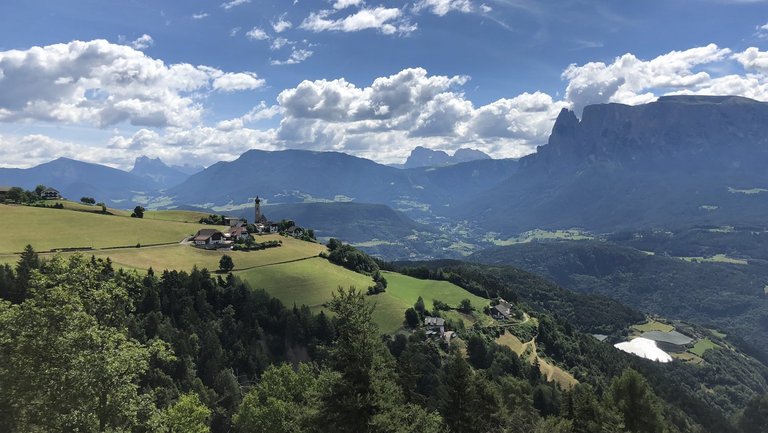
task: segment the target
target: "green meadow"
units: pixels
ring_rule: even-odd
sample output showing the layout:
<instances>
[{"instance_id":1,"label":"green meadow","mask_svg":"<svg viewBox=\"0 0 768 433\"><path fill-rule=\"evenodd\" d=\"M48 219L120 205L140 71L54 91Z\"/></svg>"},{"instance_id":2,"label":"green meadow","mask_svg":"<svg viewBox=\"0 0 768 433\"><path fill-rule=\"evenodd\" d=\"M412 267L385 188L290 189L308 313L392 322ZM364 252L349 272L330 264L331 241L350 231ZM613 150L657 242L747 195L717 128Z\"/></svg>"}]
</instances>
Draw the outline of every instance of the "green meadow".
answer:
<instances>
[{"instance_id":1,"label":"green meadow","mask_svg":"<svg viewBox=\"0 0 768 433\"><path fill-rule=\"evenodd\" d=\"M200 229L213 227L185 221L195 221L205 214L187 211L146 211L144 219L130 218L127 214L109 215L94 213L95 207L62 201L66 209L56 209L0 205L0 222L3 226L20 228L9 232L0 244L0 263L16 263L20 251L29 243L39 252L63 248L94 248L81 253L102 258L109 258L118 266L143 272L151 267L155 270L190 270L194 267L216 270L223 253L232 257L235 266L234 273L255 288L264 289L288 305L307 305L317 312L321 310L337 288L354 286L364 291L373 284L371 277L355 273L319 257L319 253L327 250L324 245L276 235L257 236L257 241L282 240L282 247L249 252L224 250L218 251L201 250L178 242ZM421 280L395 273L384 272L388 285L386 292L368 297L369 301L376 305L374 319L383 332L394 332L402 327L405 309L413 306L419 296L423 298L428 309L436 298L455 308L464 299L469 299L476 311L471 316L454 311L445 312L446 317L463 321L467 327L478 321L485 324L493 319L481 313L483 308L489 301L446 281ZM42 253L43 258L53 253Z\"/></svg>"},{"instance_id":2,"label":"green meadow","mask_svg":"<svg viewBox=\"0 0 768 433\"><path fill-rule=\"evenodd\" d=\"M202 225L173 221L132 218L126 216L110 215L61 209L40 208L24 206L0 205L0 226L14 228L6 232L0 244L0 254L19 252L29 243L38 251L46 251L54 249L90 247L96 249L105 248L178 242L200 229Z\"/></svg>"}]
</instances>

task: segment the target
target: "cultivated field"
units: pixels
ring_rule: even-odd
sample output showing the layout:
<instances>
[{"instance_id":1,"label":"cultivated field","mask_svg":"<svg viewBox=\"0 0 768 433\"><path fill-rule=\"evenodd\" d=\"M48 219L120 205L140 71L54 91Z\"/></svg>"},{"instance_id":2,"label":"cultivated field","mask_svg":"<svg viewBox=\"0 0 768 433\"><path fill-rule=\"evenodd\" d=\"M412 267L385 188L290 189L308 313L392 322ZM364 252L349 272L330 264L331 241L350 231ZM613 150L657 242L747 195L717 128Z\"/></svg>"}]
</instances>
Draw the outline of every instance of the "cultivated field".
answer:
<instances>
[{"instance_id":1,"label":"cultivated field","mask_svg":"<svg viewBox=\"0 0 768 433\"><path fill-rule=\"evenodd\" d=\"M632 328L640 332L640 333L654 331L666 332L670 332L675 329L673 326L653 320L650 320L645 323L632 325Z\"/></svg>"},{"instance_id":2,"label":"cultivated field","mask_svg":"<svg viewBox=\"0 0 768 433\"><path fill-rule=\"evenodd\" d=\"M708 338L703 338L705 339L698 340L695 344L693 348L689 349L689 353L690 352L700 357L703 356L704 352L710 349L714 349L720 347L720 346L715 343Z\"/></svg>"}]
</instances>

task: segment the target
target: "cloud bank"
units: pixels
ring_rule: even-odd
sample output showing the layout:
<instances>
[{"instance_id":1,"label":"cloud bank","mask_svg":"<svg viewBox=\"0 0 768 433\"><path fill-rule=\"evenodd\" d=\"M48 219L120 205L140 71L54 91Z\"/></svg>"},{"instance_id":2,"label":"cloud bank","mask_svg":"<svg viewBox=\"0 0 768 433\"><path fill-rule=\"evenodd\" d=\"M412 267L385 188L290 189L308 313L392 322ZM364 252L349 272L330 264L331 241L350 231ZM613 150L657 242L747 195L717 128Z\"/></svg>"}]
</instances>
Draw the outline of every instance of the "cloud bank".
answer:
<instances>
[{"instance_id":1,"label":"cloud bank","mask_svg":"<svg viewBox=\"0 0 768 433\"><path fill-rule=\"evenodd\" d=\"M0 122L40 121L90 125L101 127L125 123L132 125L161 128L172 126L190 126L200 123L203 107L198 97L201 92L249 90L263 86L265 82L253 73L229 73L207 66L194 66L186 63L168 65L129 46L113 44L105 40L95 40L87 42L77 41L68 43L0 52Z\"/></svg>"},{"instance_id":2,"label":"cloud bank","mask_svg":"<svg viewBox=\"0 0 768 433\"><path fill-rule=\"evenodd\" d=\"M159 156L171 163L208 163L233 158L249 148L274 149L295 148L342 151L383 162L401 162L416 145L449 150L470 146L498 157L518 157L535 151L535 146L545 144L556 116L563 107L580 112L585 105L610 102L640 105L667 94L732 94L768 101L768 52L753 47L739 52L712 44L642 59L628 52L609 62L591 62L567 67L562 74L564 91L560 97L534 90L476 106L464 93L471 77L435 75L422 68L409 68L362 83L352 83L344 78L307 80L280 92L274 101L255 104L254 108L238 117L207 125L203 117L207 93L227 94L261 88L266 82L253 72L225 72L212 67L183 64L168 65L131 47L100 40L0 52L0 122L12 123L37 122L96 126L133 125L132 133L114 133L106 145L90 147L37 134L0 136L0 155L7 165L32 165L61 155L114 164L129 164L137 155ZM298 63L312 55L311 51L291 46L290 56L272 61L274 65ZM326 16L323 31L359 27ZM340 12L350 7L337 1Z\"/></svg>"}]
</instances>

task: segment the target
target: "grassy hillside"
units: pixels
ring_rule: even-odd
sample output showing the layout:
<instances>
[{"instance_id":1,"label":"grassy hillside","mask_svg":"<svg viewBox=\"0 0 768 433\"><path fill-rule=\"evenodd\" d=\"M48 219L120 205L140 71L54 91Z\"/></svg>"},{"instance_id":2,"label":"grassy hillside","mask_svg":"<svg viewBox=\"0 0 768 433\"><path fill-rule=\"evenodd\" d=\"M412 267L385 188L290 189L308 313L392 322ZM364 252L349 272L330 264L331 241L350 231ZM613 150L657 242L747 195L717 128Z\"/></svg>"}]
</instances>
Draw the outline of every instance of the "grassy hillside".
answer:
<instances>
[{"instance_id":1,"label":"grassy hillside","mask_svg":"<svg viewBox=\"0 0 768 433\"><path fill-rule=\"evenodd\" d=\"M78 248L82 247L103 248L122 246L142 245L177 242L201 228L200 224L194 224L146 218L142 219L67 210L4 205L0 205L0 225L14 229L6 232L0 246L0 254L21 251L26 244L32 244L37 251L44 251L60 248Z\"/></svg>"},{"instance_id":2,"label":"grassy hillside","mask_svg":"<svg viewBox=\"0 0 768 433\"><path fill-rule=\"evenodd\" d=\"M208 216L208 213L189 210L175 210L165 210L159 211L147 210L144 215L144 219L150 219L168 221L184 222L197 224L201 218ZM48 205L61 204L66 209L84 212L101 213L101 207L96 205L88 205L81 203L63 199L57 200L45 201ZM107 208L108 212L115 216L130 217L132 211L112 208Z\"/></svg>"},{"instance_id":3,"label":"grassy hillside","mask_svg":"<svg viewBox=\"0 0 768 433\"><path fill-rule=\"evenodd\" d=\"M289 306L305 304L317 311L322 310L322 305L330 299L333 292L340 286L346 287L353 286L363 290L373 284L372 279L335 265L320 257L306 260L261 267L235 273L240 277L249 282L252 287L266 290ZM377 305L373 318L383 332L394 332L402 326L405 310L413 305L419 296L423 297L429 309L433 299L439 299L454 307L463 299L470 299L475 308L480 309L489 301L474 295L451 283L416 279L398 274L388 272L383 274L389 283L386 292L366 298ZM464 320L473 321L469 317Z\"/></svg>"},{"instance_id":4,"label":"grassy hillside","mask_svg":"<svg viewBox=\"0 0 768 433\"><path fill-rule=\"evenodd\" d=\"M327 249L324 245L296 240L278 235L259 236L256 241L279 240L283 242L281 247L257 251L207 251L176 243L204 226L180 221L196 221L202 214L191 211L165 211L147 212L142 219L85 212L93 207L67 201L65 210L19 206L0 206L0 224L10 227L31 227L35 230L15 230L8 233L0 246L0 263L15 263L21 250L29 243L38 251L46 251L57 248L92 247L87 253L103 258L109 257L116 265L142 271L151 267L157 271L168 269L191 270L194 266L216 270L223 253L231 256L235 266L235 273L256 288L265 289L289 306L306 304L318 312L339 286L355 286L364 291L374 283L370 277L347 270L317 256ZM393 273L385 273L389 283L387 292L367 298L376 304L375 320L384 332L394 332L402 326L405 310L413 305L421 295L430 309L434 298L456 307L462 299L470 299L476 309L481 310L488 301L447 282L420 280ZM449 311L448 316L471 324L477 318ZM120 246L141 245L171 242L167 245L111 249Z\"/></svg>"},{"instance_id":5,"label":"grassy hillside","mask_svg":"<svg viewBox=\"0 0 768 433\"><path fill-rule=\"evenodd\" d=\"M220 257L225 253L233 259L236 271L257 267L315 257L326 248L322 245L299 241L283 237L279 235L268 235L256 238L258 242L264 242L268 240L281 240L284 244L278 248L249 252L224 250L218 251L208 251L181 244L164 246L135 248L94 252L97 257L110 257L115 263L133 268L142 269L152 268L158 270L166 269L189 270L194 266L214 270L218 269Z\"/></svg>"}]
</instances>

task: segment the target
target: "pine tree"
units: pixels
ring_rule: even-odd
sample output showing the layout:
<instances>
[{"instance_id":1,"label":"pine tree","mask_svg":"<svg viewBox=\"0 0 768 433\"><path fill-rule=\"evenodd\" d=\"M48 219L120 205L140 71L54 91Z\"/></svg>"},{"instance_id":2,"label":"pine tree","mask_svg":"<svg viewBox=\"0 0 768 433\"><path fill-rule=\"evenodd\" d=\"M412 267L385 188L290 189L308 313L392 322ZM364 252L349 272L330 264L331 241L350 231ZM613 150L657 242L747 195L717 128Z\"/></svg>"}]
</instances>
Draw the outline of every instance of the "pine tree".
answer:
<instances>
[{"instance_id":1,"label":"pine tree","mask_svg":"<svg viewBox=\"0 0 768 433\"><path fill-rule=\"evenodd\" d=\"M635 433L659 433L663 431L663 420L657 398L643 376L634 370L626 368L621 376L614 379L610 387L610 396L612 404L623 418L627 431Z\"/></svg>"},{"instance_id":2,"label":"pine tree","mask_svg":"<svg viewBox=\"0 0 768 433\"><path fill-rule=\"evenodd\" d=\"M12 295L11 301L15 303L21 303L29 296L28 291L29 281L34 270L38 270L40 267L40 260L38 255L35 251L32 246L28 244L22 253L16 268L16 276L17 278L15 291Z\"/></svg>"},{"instance_id":3,"label":"pine tree","mask_svg":"<svg viewBox=\"0 0 768 433\"><path fill-rule=\"evenodd\" d=\"M472 431L474 418L472 411L474 405L472 391L472 372L470 366L459 351L455 351L443 368L443 378L440 393L439 409L446 424L452 432L459 433Z\"/></svg>"}]
</instances>

